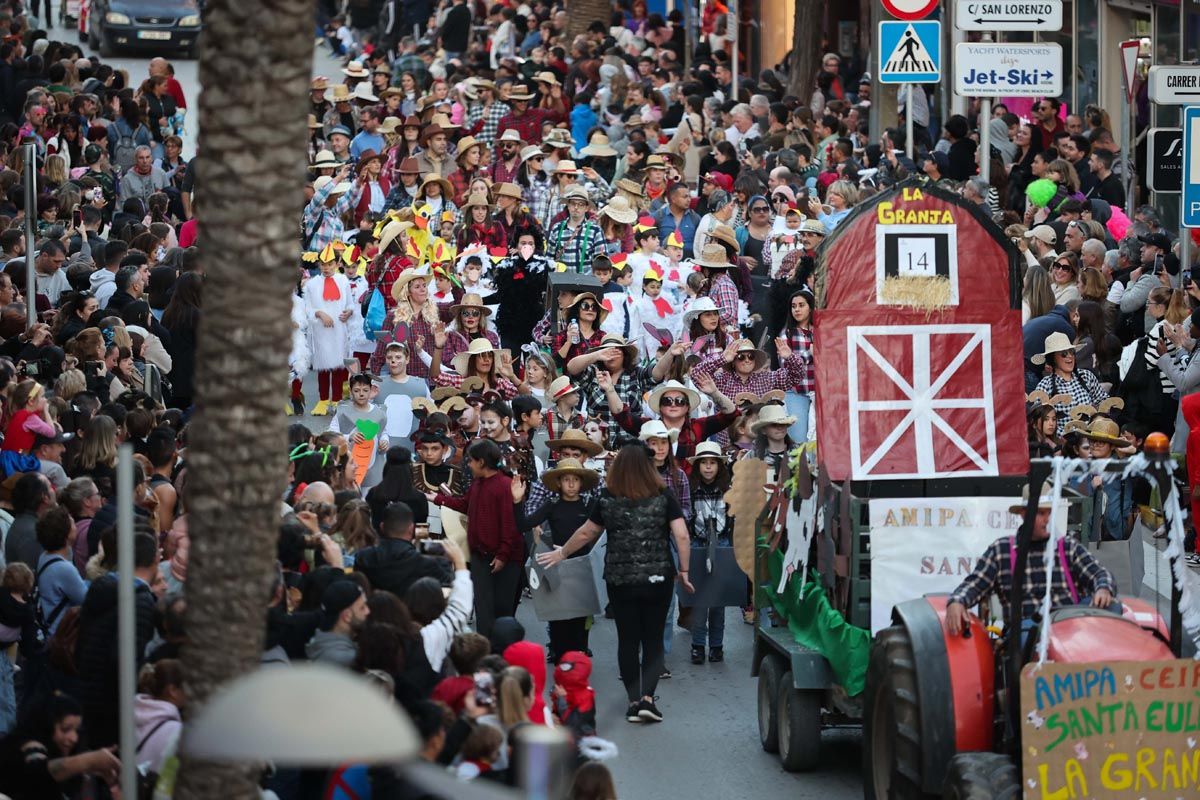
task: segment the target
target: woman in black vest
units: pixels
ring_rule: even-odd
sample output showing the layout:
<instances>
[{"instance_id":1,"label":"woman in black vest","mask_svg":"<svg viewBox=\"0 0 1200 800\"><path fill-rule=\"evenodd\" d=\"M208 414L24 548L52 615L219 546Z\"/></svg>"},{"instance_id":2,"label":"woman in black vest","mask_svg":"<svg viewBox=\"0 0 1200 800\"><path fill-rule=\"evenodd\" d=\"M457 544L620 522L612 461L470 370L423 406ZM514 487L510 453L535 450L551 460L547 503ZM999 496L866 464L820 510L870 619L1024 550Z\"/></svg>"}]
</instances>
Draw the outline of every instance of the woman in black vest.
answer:
<instances>
[{"instance_id":1,"label":"woman in black vest","mask_svg":"<svg viewBox=\"0 0 1200 800\"><path fill-rule=\"evenodd\" d=\"M544 568L555 565L595 540L603 530L609 531L605 561L605 579L618 633L618 662L629 701L628 722L659 722L664 718L654 702L654 692L663 669L663 632L676 576L687 591L694 592L686 569L677 571L669 542L674 539L681 565L689 564L690 545L687 527L679 502L667 488L651 461L648 449L639 443L622 447L608 473L608 482L586 523L562 546L537 557Z\"/></svg>"}]
</instances>

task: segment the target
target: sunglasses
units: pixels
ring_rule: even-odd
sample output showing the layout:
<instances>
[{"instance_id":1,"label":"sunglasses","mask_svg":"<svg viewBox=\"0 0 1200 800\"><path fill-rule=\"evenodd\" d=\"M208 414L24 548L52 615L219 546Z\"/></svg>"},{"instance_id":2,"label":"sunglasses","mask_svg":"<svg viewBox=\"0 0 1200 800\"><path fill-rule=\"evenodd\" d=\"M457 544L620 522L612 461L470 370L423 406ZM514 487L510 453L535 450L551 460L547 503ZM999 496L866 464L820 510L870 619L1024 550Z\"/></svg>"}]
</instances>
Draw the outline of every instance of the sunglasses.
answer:
<instances>
[{"instance_id":1,"label":"sunglasses","mask_svg":"<svg viewBox=\"0 0 1200 800\"><path fill-rule=\"evenodd\" d=\"M478 318L482 316L482 312L480 310L468 309L461 312L463 317L472 318Z\"/></svg>"},{"instance_id":2,"label":"sunglasses","mask_svg":"<svg viewBox=\"0 0 1200 800\"><path fill-rule=\"evenodd\" d=\"M756 358L756 354L751 352L738 353L735 360L740 361L754 361Z\"/></svg>"},{"instance_id":3,"label":"sunglasses","mask_svg":"<svg viewBox=\"0 0 1200 800\"><path fill-rule=\"evenodd\" d=\"M766 213L769 211L769 207L765 206L758 206L760 207L755 207L751 209L751 213Z\"/></svg>"},{"instance_id":4,"label":"sunglasses","mask_svg":"<svg viewBox=\"0 0 1200 800\"><path fill-rule=\"evenodd\" d=\"M1072 271L1073 269L1072 264L1059 262L1053 265L1053 268L1061 270Z\"/></svg>"},{"instance_id":5,"label":"sunglasses","mask_svg":"<svg viewBox=\"0 0 1200 800\"><path fill-rule=\"evenodd\" d=\"M590 302L585 302L580 304L580 311L593 311L598 310L598 305L594 303Z\"/></svg>"},{"instance_id":6,"label":"sunglasses","mask_svg":"<svg viewBox=\"0 0 1200 800\"><path fill-rule=\"evenodd\" d=\"M672 396L670 397L663 397L660 401L660 405L681 407L689 405L689 401L686 397L678 396Z\"/></svg>"}]
</instances>

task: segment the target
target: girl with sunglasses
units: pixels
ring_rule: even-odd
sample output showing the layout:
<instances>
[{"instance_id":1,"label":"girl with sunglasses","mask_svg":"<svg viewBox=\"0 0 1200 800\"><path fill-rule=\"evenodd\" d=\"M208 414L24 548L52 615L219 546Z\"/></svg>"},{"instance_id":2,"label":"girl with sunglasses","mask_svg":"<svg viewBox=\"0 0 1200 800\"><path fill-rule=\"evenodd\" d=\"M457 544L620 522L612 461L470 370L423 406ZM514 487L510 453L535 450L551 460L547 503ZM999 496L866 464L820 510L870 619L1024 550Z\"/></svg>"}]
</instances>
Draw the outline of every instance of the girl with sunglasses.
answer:
<instances>
[{"instance_id":1,"label":"girl with sunglasses","mask_svg":"<svg viewBox=\"0 0 1200 800\"><path fill-rule=\"evenodd\" d=\"M764 244L772 233L773 225L773 218L770 205L765 196L761 195L754 195L749 200L747 206L748 217L745 224L736 227L735 234L740 247L741 255L754 259L756 264L762 264Z\"/></svg>"},{"instance_id":2,"label":"girl with sunglasses","mask_svg":"<svg viewBox=\"0 0 1200 800\"><path fill-rule=\"evenodd\" d=\"M450 307L453 319L447 328L447 340L442 359L444 365L451 366L455 357L460 353L466 351L473 340L485 337L496 350L500 349L501 342L496 333L488 328L488 319L493 312L483 304L481 296L472 292L464 295L459 303Z\"/></svg>"},{"instance_id":3,"label":"girl with sunglasses","mask_svg":"<svg viewBox=\"0 0 1200 800\"><path fill-rule=\"evenodd\" d=\"M566 364L576 357L599 347L604 334L600 326L607 314L594 294L587 292L578 295L568 308L563 326L555 336L552 345L552 350L560 364Z\"/></svg>"}]
</instances>

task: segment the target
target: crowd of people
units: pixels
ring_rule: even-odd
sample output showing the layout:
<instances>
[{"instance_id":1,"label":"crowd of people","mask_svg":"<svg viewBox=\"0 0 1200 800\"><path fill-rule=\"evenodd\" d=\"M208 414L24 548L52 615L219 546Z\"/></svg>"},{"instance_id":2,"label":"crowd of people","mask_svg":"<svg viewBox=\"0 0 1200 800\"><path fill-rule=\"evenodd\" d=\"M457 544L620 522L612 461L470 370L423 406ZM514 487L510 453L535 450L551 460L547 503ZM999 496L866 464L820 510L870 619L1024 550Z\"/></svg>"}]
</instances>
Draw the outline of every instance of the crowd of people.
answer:
<instances>
[{"instance_id":1,"label":"crowd of people","mask_svg":"<svg viewBox=\"0 0 1200 800\"><path fill-rule=\"evenodd\" d=\"M654 725L670 716L659 700L676 627L688 629L696 668L723 661L726 618L754 622L749 587L732 612L694 602L732 536L725 496L737 460L753 455L776 467L815 437L814 275L821 243L869 196L910 177L960 193L995 221L1027 260L1022 294L1031 455L1130 456L1152 430L1172 433L1200 484L1199 403L1192 355L1200 330L1200 275L1179 262L1176 236L1149 206L1126 218L1122 166L1103 110L1068 116L1048 97L1026 124L997 103L989 120L959 115L933 126L924 91L913 92L915 159L906 158L903 119L874 143L865 134L872 82L827 52L811 96L790 96L776 70L736 82L719 15L703 15L703 36L686 66L682 16L650 14L635 0L572 38L560 3L446 1L317 8L341 73L312 79L308 183L296 221L304 256L295 266L291 351L287 472L263 664L311 660L366 674L400 703L423 737L421 756L469 780L512 781L516 734L529 724L565 727L580 754L572 797L614 800L610 744L597 727L589 631L612 620L628 724ZM188 430L203 276L198 262L190 164L182 158L183 91L162 58L137 80L33 29L18 8L0 15L0 390L3 401L0 500L0 791L14 798L102 796L117 774L115 515L117 444L134 444L139 681L137 760L148 780L173 773L185 694ZM422 797L402 772L361 766L267 773L263 789L288 800L349 786L377 797ZM1104 497L1105 537L1123 539L1148 496L1120 481L1078 487ZM23 143L36 146L37 208L24 209ZM527 632L515 615L527 601L546 632ZM37 213L37 247L25 253L25 214ZM23 295L33 292L39 318L27 329ZM977 147L980 126L988 125L992 152ZM38 282L27 287L25 258L34 258Z\"/></svg>"}]
</instances>

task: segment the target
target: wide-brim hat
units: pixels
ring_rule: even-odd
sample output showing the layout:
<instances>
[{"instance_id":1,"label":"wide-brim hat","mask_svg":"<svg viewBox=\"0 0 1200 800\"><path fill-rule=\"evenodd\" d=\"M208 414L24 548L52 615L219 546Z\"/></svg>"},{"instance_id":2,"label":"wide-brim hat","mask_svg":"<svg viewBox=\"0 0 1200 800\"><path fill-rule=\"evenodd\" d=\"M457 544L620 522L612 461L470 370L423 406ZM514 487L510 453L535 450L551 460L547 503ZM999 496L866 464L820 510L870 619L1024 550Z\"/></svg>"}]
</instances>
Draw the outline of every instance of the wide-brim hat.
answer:
<instances>
[{"instance_id":1,"label":"wide-brim hat","mask_svg":"<svg viewBox=\"0 0 1200 800\"><path fill-rule=\"evenodd\" d=\"M623 123L623 128L626 130L630 130L644 127L644 122L639 114L635 114Z\"/></svg>"},{"instance_id":2,"label":"wide-brim hat","mask_svg":"<svg viewBox=\"0 0 1200 800\"><path fill-rule=\"evenodd\" d=\"M344 102L350 102L353 97L348 87L344 84L339 83L332 86L326 91L325 99L333 103Z\"/></svg>"},{"instance_id":3,"label":"wide-brim hat","mask_svg":"<svg viewBox=\"0 0 1200 800\"><path fill-rule=\"evenodd\" d=\"M645 194L641 185L631 179L623 178L616 182L616 189L626 192L639 198L644 198Z\"/></svg>"},{"instance_id":4,"label":"wide-brim hat","mask_svg":"<svg viewBox=\"0 0 1200 800\"><path fill-rule=\"evenodd\" d=\"M460 128L461 126L452 122L447 114L440 112L435 112L430 120L430 124L440 126L445 132L451 132Z\"/></svg>"},{"instance_id":5,"label":"wide-brim hat","mask_svg":"<svg viewBox=\"0 0 1200 800\"><path fill-rule=\"evenodd\" d=\"M514 128L509 128L496 140L496 144L513 143L524 145L525 141L518 130Z\"/></svg>"},{"instance_id":6,"label":"wide-brim hat","mask_svg":"<svg viewBox=\"0 0 1200 800\"><path fill-rule=\"evenodd\" d=\"M687 458L690 463L694 464L699 460L703 458L713 458L724 462L726 458L719 445L715 442L709 441L705 441L697 445L693 455Z\"/></svg>"},{"instance_id":7,"label":"wide-brim hat","mask_svg":"<svg viewBox=\"0 0 1200 800\"><path fill-rule=\"evenodd\" d=\"M440 185L442 190L442 197L448 200L452 198L453 194L453 188L448 180L437 173L430 173L422 180L418 192L423 198L425 195L425 189L431 183L436 183Z\"/></svg>"},{"instance_id":8,"label":"wide-brim hat","mask_svg":"<svg viewBox=\"0 0 1200 800\"><path fill-rule=\"evenodd\" d=\"M582 429L571 428L563 432L560 438L548 440L546 444L551 451L555 451L563 447L572 447L581 450L589 456L595 456L603 451L602 446L590 440Z\"/></svg>"},{"instance_id":9,"label":"wide-brim hat","mask_svg":"<svg viewBox=\"0 0 1200 800\"><path fill-rule=\"evenodd\" d=\"M668 429L661 420L651 420L643 423L637 437L642 441L646 441L652 438L663 438L673 442L677 440L679 435L679 429Z\"/></svg>"},{"instance_id":10,"label":"wide-brim hat","mask_svg":"<svg viewBox=\"0 0 1200 800\"><path fill-rule=\"evenodd\" d=\"M803 233L805 232L812 233L822 236L827 236L827 231L823 223L816 219L806 218L803 221L799 230Z\"/></svg>"},{"instance_id":11,"label":"wide-brim hat","mask_svg":"<svg viewBox=\"0 0 1200 800\"><path fill-rule=\"evenodd\" d=\"M736 260L741 249L737 239L736 233L732 227L724 223L717 222L709 231L710 240L714 240L726 246L726 255L731 263L731 266L736 266Z\"/></svg>"},{"instance_id":12,"label":"wide-brim hat","mask_svg":"<svg viewBox=\"0 0 1200 800\"><path fill-rule=\"evenodd\" d=\"M669 392L676 392L683 393L689 400L689 409L694 410L699 406L701 398L699 392L678 381L671 379L660 384L648 395L647 404L655 413L661 413L659 409L663 395Z\"/></svg>"},{"instance_id":13,"label":"wide-brim hat","mask_svg":"<svg viewBox=\"0 0 1200 800\"><path fill-rule=\"evenodd\" d=\"M1076 351L1082 348L1085 345L1077 345L1073 344L1067 335L1061 332L1055 332L1047 336L1044 342L1044 347L1043 352L1032 355L1030 359L1033 364L1038 365L1044 364L1047 356L1057 352Z\"/></svg>"},{"instance_id":14,"label":"wide-brim hat","mask_svg":"<svg viewBox=\"0 0 1200 800\"><path fill-rule=\"evenodd\" d=\"M488 306L484 305L482 297L476 293L466 293L458 303L451 306L450 310L452 314L456 315L461 311L469 308L480 309L484 316L490 316L493 312Z\"/></svg>"},{"instance_id":15,"label":"wide-brim hat","mask_svg":"<svg viewBox=\"0 0 1200 800\"><path fill-rule=\"evenodd\" d=\"M549 132L543 139L542 143L543 147L547 146L557 149L564 149L572 147L575 143L573 136L566 129L558 128L553 128Z\"/></svg>"},{"instance_id":16,"label":"wide-brim hat","mask_svg":"<svg viewBox=\"0 0 1200 800\"><path fill-rule=\"evenodd\" d=\"M1090 427L1081 432L1084 437L1091 440L1112 444L1121 447L1130 447L1133 443L1120 436L1120 426L1113 420L1106 417L1097 417L1092 420Z\"/></svg>"},{"instance_id":17,"label":"wide-brim hat","mask_svg":"<svg viewBox=\"0 0 1200 800\"><path fill-rule=\"evenodd\" d=\"M316 76L311 80L310 87L310 91L323 91L327 90L329 86L328 79L326 76Z\"/></svg>"},{"instance_id":18,"label":"wide-brim hat","mask_svg":"<svg viewBox=\"0 0 1200 800\"><path fill-rule=\"evenodd\" d=\"M469 195L467 199L461 207L464 212L472 208L477 206L486 208L490 212L494 209L487 194L480 192L474 192Z\"/></svg>"},{"instance_id":19,"label":"wide-brim hat","mask_svg":"<svg viewBox=\"0 0 1200 800\"><path fill-rule=\"evenodd\" d=\"M314 169L337 168L341 166L332 152L328 150L321 150L316 155L313 162L310 166Z\"/></svg>"},{"instance_id":20,"label":"wide-brim hat","mask_svg":"<svg viewBox=\"0 0 1200 800\"><path fill-rule=\"evenodd\" d=\"M365 82L356 85L353 92L353 99L373 103L379 102L379 97L375 95L370 84Z\"/></svg>"},{"instance_id":21,"label":"wide-brim hat","mask_svg":"<svg viewBox=\"0 0 1200 800\"><path fill-rule=\"evenodd\" d=\"M317 130L323 128L323 124L321 121L317 120L315 115L311 113L307 115L308 119L308 126L309 130Z\"/></svg>"},{"instance_id":22,"label":"wide-brim hat","mask_svg":"<svg viewBox=\"0 0 1200 800\"><path fill-rule=\"evenodd\" d=\"M383 101L393 96L404 97L404 91L398 87L392 86L388 86L377 93L381 101Z\"/></svg>"},{"instance_id":23,"label":"wide-brim hat","mask_svg":"<svg viewBox=\"0 0 1200 800\"><path fill-rule=\"evenodd\" d=\"M567 159L558 161L553 171L553 175L557 176L561 174L580 175L581 171L573 160Z\"/></svg>"},{"instance_id":24,"label":"wide-brim hat","mask_svg":"<svg viewBox=\"0 0 1200 800\"><path fill-rule=\"evenodd\" d=\"M383 135L389 135L401 130L402 122L400 118L395 116L387 116L379 127L378 132Z\"/></svg>"},{"instance_id":25,"label":"wide-brim hat","mask_svg":"<svg viewBox=\"0 0 1200 800\"><path fill-rule=\"evenodd\" d=\"M736 355L745 352L751 352L755 354L755 363L754 367L755 371L762 369L769 361L768 355L763 351L755 347L753 343L748 340L741 340L735 352L735 362L736 360ZM734 362L727 365L730 370L734 369Z\"/></svg>"},{"instance_id":26,"label":"wide-brim hat","mask_svg":"<svg viewBox=\"0 0 1200 800\"><path fill-rule=\"evenodd\" d=\"M546 156L538 145L527 145L521 149L520 154L521 163L523 164L533 158Z\"/></svg>"},{"instance_id":27,"label":"wide-brim hat","mask_svg":"<svg viewBox=\"0 0 1200 800\"><path fill-rule=\"evenodd\" d=\"M418 160L414 157L406 157L400 161L397 170L397 174L410 174L419 175L421 171Z\"/></svg>"},{"instance_id":28,"label":"wide-brim hat","mask_svg":"<svg viewBox=\"0 0 1200 800\"><path fill-rule=\"evenodd\" d=\"M577 295L572 302L567 308L567 313L585 300L590 300L596 304L598 308L598 314L596 326L598 327L608 315L609 311L605 308L598 297L594 294L590 292L584 292Z\"/></svg>"},{"instance_id":29,"label":"wide-brim hat","mask_svg":"<svg viewBox=\"0 0 1200 800\"><path fill-rule=\"evenodd\" d=\"M379 252L383 254L387 249L403 231L409 230L414 227L413 223L409 221L402 221L393 219L386 224L380 233L379 244Z\"/></svg>"},{"instance_id":30,"label":"wide-brim hat","mask_svg":"<svg viewBox=\"0 0 1200 800\"><path fill-rule=\"evenodd\" d=\"M708 312L721 312L714 300L710 297L705 296L696 299L690 306L683 316L683 324L685 329L689 327L701 314Z\"/></svg>"},{"instance_id":31,"label":"wide-brim hat","mask_svg":"<svg viewBox=\"0 0 1200 800\"><path fill-rule=\"evenodd\" d=\"M497 200L501 197L508 197L519 201L524 199L523 193L520 186L512 183L503 182L493 185L492 190L493 200Z\"/></svg>"},{"instance_id":32,"label":"wide-brim hat","mask_svg":"<svg viewBox=\"0 0 1200 800\"><path fill-rule=\"evenodd\" d=\"M353 60L348 63L346 67L342 69L343 74L353 78L366 78L371 74L360 61Z\"/></svg>"},{"instance_id":33,"label":"wide-brim hat","mask_svg":"<svg viewBox=\"0 0 1200 800\"><path fill-rule=\"evenodd\" d=\"M475 137L468 135L458 140L457 145L457 153L455 157L456 162L461 160L473 147L482 147L482 142L478 141Z\"/></svg>"},{"instance_id":34,"label":"wide-brim hat","mask_svg":"<svg viewBox=\"0 0 1200 800\"><path fill-rule=\"evenodd\" d=\"M588 145L580 150L580 155L592 157L614 157L618 155L618 151L612 147L608 136L602 133L598 132L592 135Z\"/></svg>"},{"instance_id":35,"label":"wide-brim hat","mask_svg":"<svg viewBox=\"0 0 1200 800\"><path fill-rule=\"evenodd\" d=\"M599 212L599 216L606 216L618 223L629 225L637 221L638 217L638 212L626 198L619 196L615 196Z\"/></svg>"},{"instance_id":36,"label":"wide-brim hat","mask_svg":"<svg viewBox=\"0 0 1200 800\"><path fill-rule=\"evenodd\" d=\"M405 117L403 121L402 128L412 127L417 128L423 127L423 124L417 115L410 115Z\"/></svg>"},{"instance_id":37,"label":"wide-brim hat","mask_svg":"<svg viewBox=\"0 0 1200 800\"><path fill-rule=\"evenodd\" d=\"M569 187L561 194L561 198L564 204L568 203L571 199L579 199L585 201L590 207L591 203L591 197L584 187L577 184Z\"/></svg>"},{"instance_id":38,"label":"wide-brim hat","mask_svg":"<svg viewBox=\"0 0 1200 800\"><path fill-rule=\"evenodd\" d=\"M408 284L417 279L424 279L428 281L432 279L432 271L426 266L414 267L403 271L393 284L391 291L392 296L395 301L399 302L403 300Z\"/></svg>"},{"instance_id":39,"label":"wide-brim hat","mask_svg":"<svg viewBox=\"0 0 1200 800\"><path fill-rule=\"evenodd\" d=\"M573 384L568 376L563 375L554 379L546 391L547 399L553 402L557 402L557 400L573 393L577 394L579 391L578 387Z\"/></svg>"},{"instance_id":40,"label":"wide-brim hat","mask_svg":"<svg viewBox=\"0 0 1200 800\"><path fill-rule=\"evenodd\" d=\"M422 128L419 139L422 146L426 146L430 137L441 134L448 134L449 131L434 123L430 123Z\"/></svg>"},{"instance_id":41,"label":"wide-brim hat","mask_svg":"<svg viewBox=\"0 0 1200 800\"><path fill-rule=\"evenodd\" d=\"M637 343L627 340L618 334L612 333L607 333L603 337L600 343L594 350L599 350L619 348L623 351L627 359L637 359L639 353ZM601 306L601 313L607 313L603 306Z\"/></svg>"},{"instance_id":42,"label":"wide-brim hat","mask_svg":"<svg viewBox=\"0 0 1200 800\"><path fill-rule=\"evenodd\" d=\"M369 148L361 152L355 168L356 172L362 170L366 165L372 161L382 162L383 156L374 150Z\"/></svg>"},{"instance_id":43,"label":"wide-brim hat","mask_svg":"<svg viewBox=\"0 0 1200 800\"><path fill-rule=\"evenodd\" d=\"M1037 509L1051 509L1053 500L1053 489L1051 483L1045 482L1042 487L1038 497L1037 504ZM1021 503L1010 506L1008 510L1012 513L1020 516L1024 516L1030 495L1030 488L1027 484L1022 491L1022 499Z\"/></svg>"},{"instance_id":44,"label":"wide-brim hat","mask_svg":"<svg viewBox=\"0 0 1200 800\"><path fill-rule=\"evenodd\" d=\"M514 101L528 101L534 99L535 95L528 86L520 84L514 84L509 94L509 100Z\"/></svg>"},{"instance_id":45,"label":"wide-brim hat","mask_svg":"<svg viewBox=\"0 0 1200 800\"><path fill-rule=\"evenodd\" d=\"M751 433L757 434L768 425L776 424L790 426L796 422L797 417L787 414L785 406L775 405L766 405L759 412L759 416L751 426Z\"/></svg>"},{"instance_id":46,"label":"wide-brim hat","mask_svg":"<svg viewBox=\"0 0 1200 800\"><path fill-rule=\"evenodd\" d=\"M537 82L546 83L553 86L557 85L561 85L557 76L552 71L543 71L535 74L533 79Z\"/></svg>"},{"instance_id":47,"label":"wide-brim hat","mask_svg":"<svg viewBox=\"0 0 1200 800\"><path fill-rule=\"evenodd\" d=\"M718 244L708 243L703 248L698 256L694 259L694 263L699 266L714 269L732 269L735 265L730 262L727 251L722 245Z\"/></svg>"},{"instance_id":48,"label":"wide-brim hat","mask_svg":"<svg viewBox=\"0 0 1200 800\"><path fill-rule=\"evenodd\" d=\"M575 475L581 479L581 491L588 491L598 485L600 475L594 470L585 468L576 458L565 458L560 461L555 468L547 470L542 474L541 479L546 488L554 492L560 492L561 478L568 475Z\"/></svg>"},{"instance_id":49,"label":"wide-brim hat","mask_svg":"<svg viewBox=\"0 0 1200 800\"><path fill-rule=\"evenodd\" d=\"M475 356L491 353L498 361L502 354L508 353L508 350L495 348L487 338L478 338L471 341L467 350L457 353L452 360L452 366L459 375L466 376L470 359Z\"/></svg>"}]
</instances>

